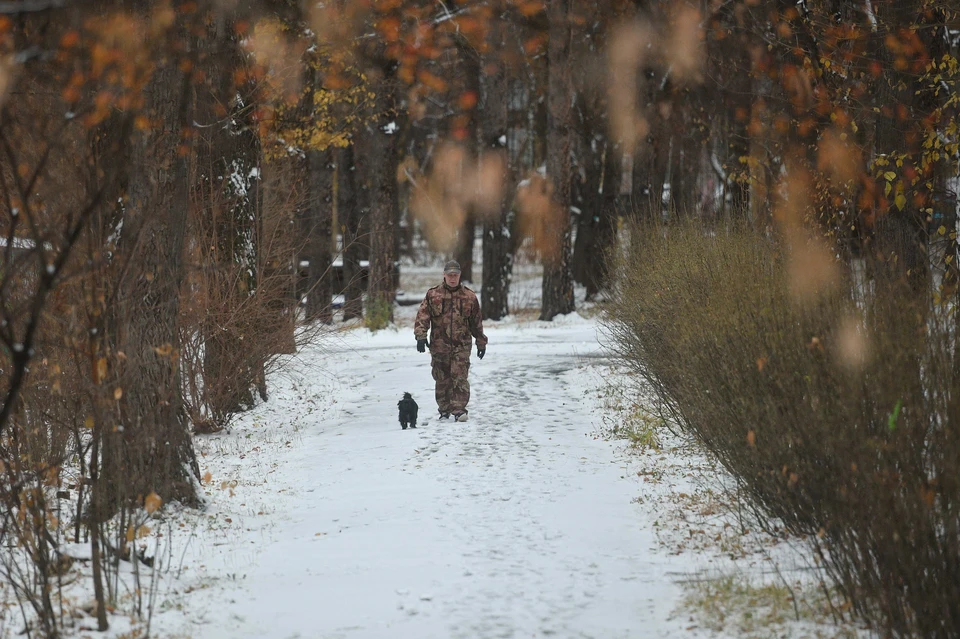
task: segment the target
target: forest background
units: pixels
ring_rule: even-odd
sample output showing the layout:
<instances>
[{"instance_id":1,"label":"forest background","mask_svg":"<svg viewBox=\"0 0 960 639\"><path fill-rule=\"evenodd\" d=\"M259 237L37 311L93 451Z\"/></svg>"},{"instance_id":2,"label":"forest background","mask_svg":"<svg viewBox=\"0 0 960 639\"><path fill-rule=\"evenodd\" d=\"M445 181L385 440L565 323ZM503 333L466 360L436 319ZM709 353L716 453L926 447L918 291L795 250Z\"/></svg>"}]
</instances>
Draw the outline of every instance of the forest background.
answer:
<instances>
[{"instance_id":1,"label":"forest background","mask_svg":"<svg viewBox=\"0 0 960 639\"><path fill-rule=\"evenodd\" d=\"M758 519L807 535L822 559L826 582L843 594L839 614L857 614L892 636L954 636L960 626L960 360L956 354L959 12L955 2L923 0L607 0L373 0L302 3L291 0L209 0L170 2L28 0L0 3L0 455L4 578L13 584L38 636L58 636L62 621L55 586L72 562L57 550L64 540L89 543L99 619L105 625L115 558L131 559L133 542L164 504L198 505L199 472L191 437L225 428L233 416L269 394L265 377L278 360L337 321L360 319L373 330L392 322L401 259L458 258L465 280L478 282L485 319L507 317L513 260L526 255L543 263L542 320L574 311L574 283L608 302L615 346L676 427L694 435L739 479Z\"/></svg>"}]
</instances>

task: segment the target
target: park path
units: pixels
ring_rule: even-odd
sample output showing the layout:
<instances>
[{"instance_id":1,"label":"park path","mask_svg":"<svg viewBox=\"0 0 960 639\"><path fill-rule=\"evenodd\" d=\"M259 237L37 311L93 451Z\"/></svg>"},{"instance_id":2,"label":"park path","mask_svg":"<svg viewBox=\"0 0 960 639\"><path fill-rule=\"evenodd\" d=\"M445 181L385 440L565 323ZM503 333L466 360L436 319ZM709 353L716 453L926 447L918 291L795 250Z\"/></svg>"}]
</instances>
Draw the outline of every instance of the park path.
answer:
<instances>
[{"instance_id":1,"label":"park path","mask_svg":"<svg viewBox=\"0 0 960 639\"><path fill-rule=\"evenodd\" d=\"M690 567L661 548L653 532L655 515L635 500L644 490L616 444L598 438L598 390L609 370L593 322L576 318L566 322L493 325L486 329L491 343L484 361L472 360L470 418L466 424L437 420L428 356L416 353L411 331L347 331L320 350L303 353L296 371L273 383L280 391L227 433L199 443L211 504L169 555L179 576L159 598L153 625L159 636L390 639L529 637L598 638L673 637L684 633L684 620L672 617L683 593L677 582ZM396 420L396 402L408 390L421 405L419 429L402 431Z\"/></svg>"}]
</instances>

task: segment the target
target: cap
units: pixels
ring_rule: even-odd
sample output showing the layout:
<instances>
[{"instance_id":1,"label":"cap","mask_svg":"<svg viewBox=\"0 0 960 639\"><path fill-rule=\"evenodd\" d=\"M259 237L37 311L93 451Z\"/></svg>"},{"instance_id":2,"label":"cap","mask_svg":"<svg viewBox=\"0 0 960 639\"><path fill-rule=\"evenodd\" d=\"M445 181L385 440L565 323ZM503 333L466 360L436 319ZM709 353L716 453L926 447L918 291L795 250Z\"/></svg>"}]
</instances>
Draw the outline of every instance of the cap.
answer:
<instances>
[{"instance_id":1,"label":"cap","mask_svg":"<svg viewBox=\"0 0 960 639\"><path fill-rule=\"evenodd\" d=\"M459 275L461 271L460 265L457 261L451 260L446 263L443 270L444 274L450 274L454 273Z\"/></svg>"}]
</instances>

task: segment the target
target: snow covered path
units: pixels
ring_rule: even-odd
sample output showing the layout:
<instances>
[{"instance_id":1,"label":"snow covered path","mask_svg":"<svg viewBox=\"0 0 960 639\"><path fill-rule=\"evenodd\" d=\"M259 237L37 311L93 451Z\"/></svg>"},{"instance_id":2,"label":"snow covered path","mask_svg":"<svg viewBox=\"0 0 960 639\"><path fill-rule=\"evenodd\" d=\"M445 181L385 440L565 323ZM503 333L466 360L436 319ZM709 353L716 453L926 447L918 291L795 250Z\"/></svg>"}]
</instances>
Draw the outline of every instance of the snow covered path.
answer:
<instances>
[{"instance_id":1,"label":"snow covered path","mask_svg":"<svg viewBox=\"0 0 960 639\"><path fill-rule=\"evenodd\" d=\"M683 592L675 580L687 568L660 548L652 530L654 515L633 501L643 490L636 477L626 471L616 444L597 439L596 393L604 361L593 322L490 326L488 357L471 365L470 422L438 421L428 356L416 353L411 331L350 332L317 362L306 355L301 373L279 380L275 396L230 432L199 443L211 501L183 548L184 532L168 556L181 575L160 598L152 626L159 636L360 638L625 637L669 637L683 632L683 620L670 618ZM402 432L396 418L396 403L405 390L420 403L420 428Z\"/></svg>"}]
</instances>

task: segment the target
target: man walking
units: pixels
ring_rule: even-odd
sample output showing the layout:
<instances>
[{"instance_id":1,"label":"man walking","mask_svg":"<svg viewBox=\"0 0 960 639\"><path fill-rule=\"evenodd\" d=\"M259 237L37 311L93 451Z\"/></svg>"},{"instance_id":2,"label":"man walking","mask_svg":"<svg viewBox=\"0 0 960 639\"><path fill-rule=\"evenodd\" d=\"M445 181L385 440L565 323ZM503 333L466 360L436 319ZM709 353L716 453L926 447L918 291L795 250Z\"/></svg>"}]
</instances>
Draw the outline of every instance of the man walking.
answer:
<instances>
[{"instance_id":1,"label":"man walking","mask_svg":"<svg viewBox=\"0 0 960 639\"><path fill-rule=\"evenodd\" d=\"M488 339L483 333L481 311L478 299L474 292L460 283L460 264L450 260L444 267L442 284L428 290L419 308L414 328L418 351L422 353L429 347L431 355L433 377L436 382L435 393L441 420L453 415L456 421L463 422L467 420L466 406L470 398L470 389L468 379L471 351L471 337L476 340L477 354L480 359L484 357Z\"/></svg>"}]
</instances>

